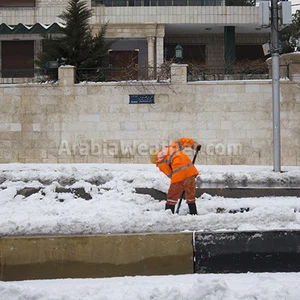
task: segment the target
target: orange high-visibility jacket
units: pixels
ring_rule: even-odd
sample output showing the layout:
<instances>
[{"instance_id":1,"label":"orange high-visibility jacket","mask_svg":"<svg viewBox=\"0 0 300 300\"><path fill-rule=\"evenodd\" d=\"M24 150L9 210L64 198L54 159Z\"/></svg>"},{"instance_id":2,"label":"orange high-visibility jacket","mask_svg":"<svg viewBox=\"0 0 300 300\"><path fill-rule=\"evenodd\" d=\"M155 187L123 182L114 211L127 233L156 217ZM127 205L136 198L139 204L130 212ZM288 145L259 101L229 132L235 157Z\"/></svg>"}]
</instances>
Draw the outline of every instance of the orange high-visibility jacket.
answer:
<instances>
[{"instance_id":1,"label":"orange high-visibility jacket","mask_svg":"<svg viewBox=\"0 0 300 300\"><path fill-rule=\"evenodd\" d=\"M182 150L187 147L189 147L195 150L199 144L192 139L188 138L180 138L180 139L168 146L166 146L157 154L156 161L156 165L159 169L161 171L168 176L171 180L171 184L181 181L191 176L196 176L199 174L197 170L193 164L191 160Z\"/></svg>"}]
</instances>

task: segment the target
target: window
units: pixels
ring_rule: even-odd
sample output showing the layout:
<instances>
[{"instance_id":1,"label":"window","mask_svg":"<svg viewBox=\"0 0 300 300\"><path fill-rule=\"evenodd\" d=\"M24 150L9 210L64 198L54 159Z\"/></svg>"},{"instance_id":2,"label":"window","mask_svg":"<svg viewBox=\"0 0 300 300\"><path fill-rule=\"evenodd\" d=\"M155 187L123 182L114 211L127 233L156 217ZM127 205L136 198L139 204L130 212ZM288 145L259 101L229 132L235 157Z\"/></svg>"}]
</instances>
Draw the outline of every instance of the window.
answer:
<instances>
[{"instance_id":1,"label":"window","mask_svg":"<svg viewBox=\"0 0 300 300\"><path fill-rule=\"evenodd\" d=\"M262 47L261 45L236 45L235 49L236 53L236 61L252 60L263 59L265 58Z\"/></svg>"},{"instance_id":2,"label":"window","mask_svg":"<svg viewBox=\"0 0 300 300\"><path fill-rule=\"evenodd\" d=\"M34 59L34 41L2 41L2 77L33 77ZM30 69L30 71L24 70L25 69Z\"/></svg>"},{"instance_id":3,"label":"window","mask_svg":"<svg viewBox=\"0 0 300 300\"><path fill-rule=\"evenodd\" d=\"M135 50L114 50L109 52L110 65L112 68L111 75L114 79L121 80L137 80L138 78L138 54L139 52Z\"/></svg>"},{"instance_id":4,"label":"window","mask_svg":"<svg viewBox=\"0 0 300 300\"><path fill-rule=\"evenodd\" d=\"M0 0L0 7L35 7L35 0Z\"/></svg>"}]
</instances>

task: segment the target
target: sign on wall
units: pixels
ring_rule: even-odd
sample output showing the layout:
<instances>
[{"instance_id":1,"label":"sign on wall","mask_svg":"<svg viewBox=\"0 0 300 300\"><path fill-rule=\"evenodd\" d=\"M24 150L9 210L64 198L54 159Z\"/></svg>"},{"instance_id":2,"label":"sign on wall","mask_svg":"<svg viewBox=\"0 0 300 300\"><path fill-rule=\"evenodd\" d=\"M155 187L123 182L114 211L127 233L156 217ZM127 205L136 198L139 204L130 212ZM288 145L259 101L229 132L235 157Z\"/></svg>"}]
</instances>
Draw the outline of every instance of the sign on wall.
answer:
<instances>
[{"instance_id":1,"label":"sign on wall","mask_svg":"<svg viewBox=\"0 0 300 300\"><path fill-rule=\"evenodd\" d=\"M138 95L129 95L129 104L154 104L154 94L140 94Z\"/></svg>"}]
</instances>

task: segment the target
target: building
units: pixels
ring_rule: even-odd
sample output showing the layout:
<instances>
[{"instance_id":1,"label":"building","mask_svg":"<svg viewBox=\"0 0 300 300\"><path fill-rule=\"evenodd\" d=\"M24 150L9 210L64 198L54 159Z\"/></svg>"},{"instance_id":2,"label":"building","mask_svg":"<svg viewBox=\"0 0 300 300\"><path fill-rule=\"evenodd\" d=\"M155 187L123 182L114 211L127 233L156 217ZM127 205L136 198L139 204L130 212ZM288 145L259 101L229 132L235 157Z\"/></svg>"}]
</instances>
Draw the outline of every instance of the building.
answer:
<instances>
[{"instance_id":1,"label":"building","mask_svg":"<svg viewBox=\"0 0 300 300\"><path fill-rule=\"evenodd\" d=\"M262 47L270 38L270 29L259 27L259 9L254 0L87 0L88 6L94 9L94 15L91 19L91 23L94 29L98 30L101 25L108 21L107 38L118 38L110 51L110 65L119 66L130 63L141 66L159 66L166 60L173 60L175 48L179 43L183 48L183 62L196 65L203 64L219 66L231 62L264 58ZM0 0L0 47L1 55L0 68L4 77L10 75L5 75L5 70L26 69L33 69L36 56L41 49L41 33L59 34L61 20L58 16L66 7L68 0Z\"/></svg>"}]
</instances>

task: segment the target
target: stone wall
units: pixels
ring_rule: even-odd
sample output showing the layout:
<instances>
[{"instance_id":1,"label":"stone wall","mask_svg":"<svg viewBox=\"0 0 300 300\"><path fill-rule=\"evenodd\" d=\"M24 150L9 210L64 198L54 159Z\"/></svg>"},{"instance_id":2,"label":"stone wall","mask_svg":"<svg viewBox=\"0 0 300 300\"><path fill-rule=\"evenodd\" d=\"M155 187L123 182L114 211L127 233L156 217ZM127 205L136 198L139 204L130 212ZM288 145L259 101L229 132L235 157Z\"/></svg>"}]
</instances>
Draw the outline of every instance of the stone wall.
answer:
<instances>
[{"instance_id":1,"label":"stone wall","mask_svg":"<svg viewBox=\"0 0 300 300\"><path fill-rule=\"evenodd\" d=\"M10 163L14 162L31 163L149 163L148 156L150 149L160 147L182 137L192 137L203 145L201 153L197 161L201 164L234 164L273 165L272 126L272 84L271 80L236 81L186 82L186 65L172 65L172 81L162 82L129 82L107 83L88 83L74 84L74 68L70 66L60 67L59 82L55 84L0 85L0 163ZM298 81L282 80L281 85L281 149L283 165L300 165L300 97ZM129 104L129 97L133 94L155 94L155 104Z\"/></svg>"}]
</instances>

